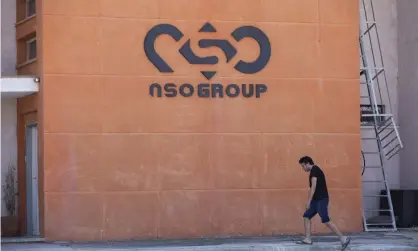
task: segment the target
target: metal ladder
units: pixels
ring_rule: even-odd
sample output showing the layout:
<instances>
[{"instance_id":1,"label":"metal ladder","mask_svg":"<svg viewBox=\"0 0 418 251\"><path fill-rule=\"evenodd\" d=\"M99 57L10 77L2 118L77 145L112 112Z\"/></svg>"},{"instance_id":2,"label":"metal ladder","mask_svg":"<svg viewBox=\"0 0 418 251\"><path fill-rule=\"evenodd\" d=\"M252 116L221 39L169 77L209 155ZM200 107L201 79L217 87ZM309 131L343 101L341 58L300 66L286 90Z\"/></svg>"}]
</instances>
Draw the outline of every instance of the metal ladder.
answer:
<instances>
[{"instance_id":1,"label":"metal ladder","mask_svg":"<svg viewBox=\"0 0 418 251\"><path fill-rule=\"evenodd\" d=\"M383 58L374 11L373 0L361 0L360 5L360 34L359 38L361 65L360 72L361 96L361 108L367 108L361 112L362 128L362 149L363 203L363 222L365 231L397 231L395 218L392 201L385 171L385 167L390 159L396 156L403 146L393 114L386 74L384 69Z\"/></svg>"}]
</instances>

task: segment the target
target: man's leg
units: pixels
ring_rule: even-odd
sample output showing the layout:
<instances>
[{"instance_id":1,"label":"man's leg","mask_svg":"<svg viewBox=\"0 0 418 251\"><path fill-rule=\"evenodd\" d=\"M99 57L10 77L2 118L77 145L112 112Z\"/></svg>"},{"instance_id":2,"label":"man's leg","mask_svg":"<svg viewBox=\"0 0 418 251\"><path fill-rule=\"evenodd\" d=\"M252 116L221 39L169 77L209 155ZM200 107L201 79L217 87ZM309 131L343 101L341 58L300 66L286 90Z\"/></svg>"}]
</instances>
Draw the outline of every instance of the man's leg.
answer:
<instances>
[{"instance_id":1,"label":"man's leg","mask_svg":"<svg viewBox=\"0 0 418 251\"><path fill-rule=\"evenodd\" d=\"M317 213L317 206L313 201L308 209L306 210L303 216L304 220L305 235L305 239L302 240L303 242L308 243L312 243L311 236L311 220Z\"/></svg>"},{"instance_id":2,"label":"man's leg","mask_svg":"<svg viewBox=\"0 0 418 251\"><path fill-rule=\"evenodd\" d=\"M344 245L347 241L348 239L341 233L337 227L330 219L328 213L328 203L329 203L328 199L325 199L318 202L318 212L321 218L322 223L323 223L340 238L341 243Z\"/></svg>"},{"instance_id":3,"label":"man's leg","mask_svg":"<svg viewBox=\"0 0 418 251\"><path fill-rule=\"evenodd\" d=\"M325 223L324 224L339 237L342 244L346 241L347 237L346 237L341 233L337 227L332 221L329 221Z\"/></svg>"},{"instance_id":4,"label":"man's leg","mask_svg":"<svg viewBox=\"0 0 418 251\"><path fill-rule=\"evenodd\" d=\"M311 237L311 219L307 218L304 218L305 237L304 241L311 243L312 242Z\"/></svg>"}]
</instances>

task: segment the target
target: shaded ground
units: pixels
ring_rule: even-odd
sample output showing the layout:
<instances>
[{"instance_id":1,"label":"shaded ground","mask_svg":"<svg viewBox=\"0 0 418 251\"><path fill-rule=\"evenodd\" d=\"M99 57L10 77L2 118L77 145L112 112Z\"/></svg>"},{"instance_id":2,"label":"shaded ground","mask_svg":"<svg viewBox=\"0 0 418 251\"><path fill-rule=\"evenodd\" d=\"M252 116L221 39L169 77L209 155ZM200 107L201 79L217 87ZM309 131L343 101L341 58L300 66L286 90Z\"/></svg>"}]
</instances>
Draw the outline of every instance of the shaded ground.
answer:
<instances>
[{"instance_id":1,"label":"shaded ground","mask_svg":"<svg viewBox=\"0 0 418 251\"><path fill-rule=\"evenodd\" d=\"M341 246L336 237L332 236L318 236L313 239L315 243L311 246L302 246L294 244L295 236L280 236L276 237L231 238L217 239L172 240L132 241L121 242L79 243L7 243L2 243L2 251L92 251L96 250L113 251L126 251L130 250L141 251L155 251L159 250L164 251L273 251L290 250L294 251L317 250L339 250ZM350 235L353 240L350 246L345 250L365 250L418 250L418 231L411 230L394 233L363 233ZM8 241L3 239L2 242Z\"/></svg>"}]
</instances>

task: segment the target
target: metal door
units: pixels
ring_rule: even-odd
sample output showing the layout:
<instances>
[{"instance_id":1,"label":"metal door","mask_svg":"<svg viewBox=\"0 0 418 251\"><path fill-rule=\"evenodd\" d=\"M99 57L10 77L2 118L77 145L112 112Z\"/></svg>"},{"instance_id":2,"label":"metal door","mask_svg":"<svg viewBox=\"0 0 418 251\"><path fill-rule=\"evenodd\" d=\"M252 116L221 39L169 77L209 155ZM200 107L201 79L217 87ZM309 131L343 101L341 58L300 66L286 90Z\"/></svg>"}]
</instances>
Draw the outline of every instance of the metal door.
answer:
<instances>
[{"instance_id":1,"label":"metal door","mask_svg":"<svg viewBox=\"0 0 418 251\"><path fill-rule=\"evenodd\" d=\"M26 127L26 154L25 158L26 162L26 203L27 225L27 236L40 236L39 225L39 207L38 184L38 128L36 124L32 124L27 126Z\"/></svg>"}]
</instances>

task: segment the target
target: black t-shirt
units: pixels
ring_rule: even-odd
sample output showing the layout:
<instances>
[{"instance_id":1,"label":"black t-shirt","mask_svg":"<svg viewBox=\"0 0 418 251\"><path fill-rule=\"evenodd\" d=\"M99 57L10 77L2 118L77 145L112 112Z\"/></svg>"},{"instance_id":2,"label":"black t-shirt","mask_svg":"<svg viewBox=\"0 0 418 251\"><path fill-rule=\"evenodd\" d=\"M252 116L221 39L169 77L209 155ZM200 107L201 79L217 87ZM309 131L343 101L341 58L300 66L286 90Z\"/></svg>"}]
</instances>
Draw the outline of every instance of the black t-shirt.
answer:
<instances>
[{"instance_id":1,"label":"black t-shirt","mask_svg":"<svg viewBox=\"0 0 418 251\"><path fill-rule=\"evenodd\" d=\"M319 200L327 198L329 198L327 188L325 176L323 172L317 165L313 166L310 172L309 181L310 188L312 185L312 177L316 177L317 179L317 183L316 187L315 192L312 199L315 200Z\"/></svg>"}]
</instances>

